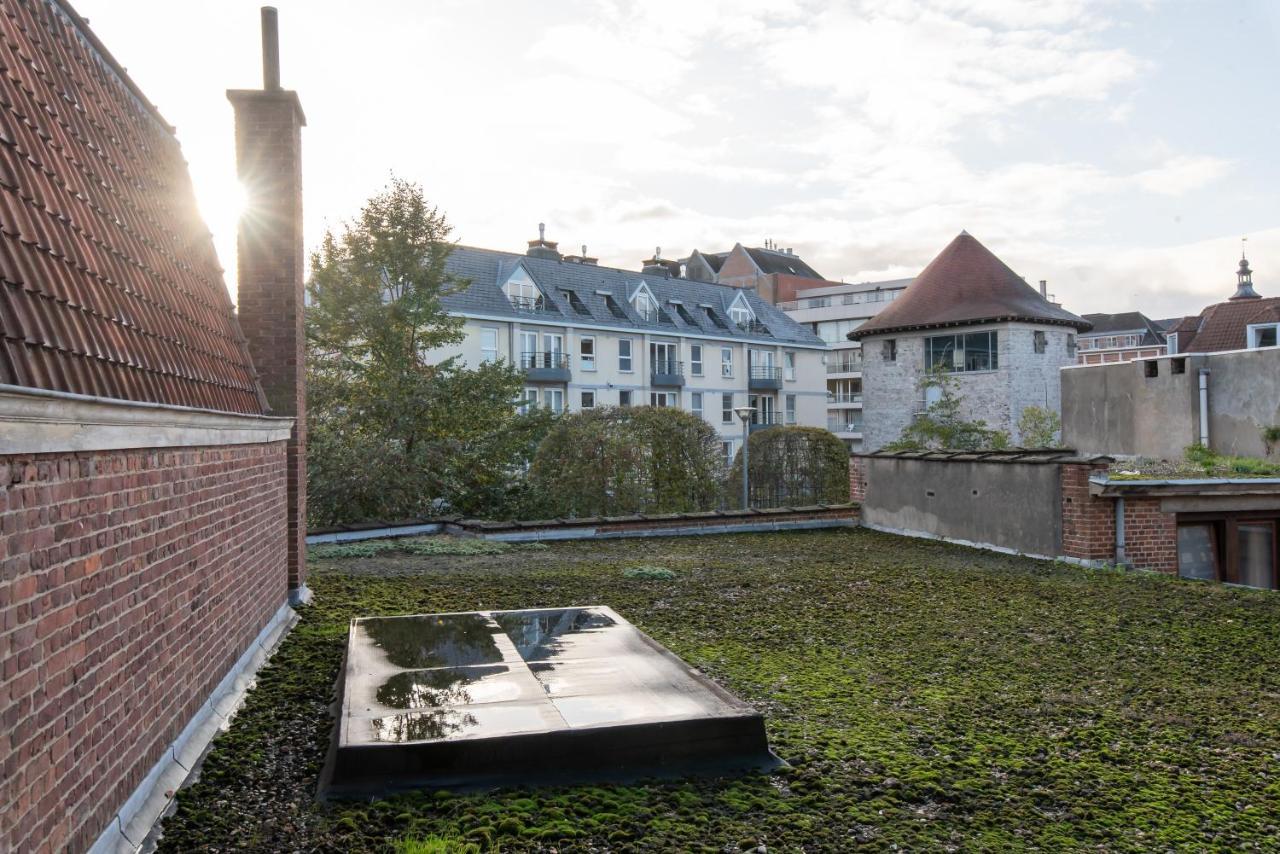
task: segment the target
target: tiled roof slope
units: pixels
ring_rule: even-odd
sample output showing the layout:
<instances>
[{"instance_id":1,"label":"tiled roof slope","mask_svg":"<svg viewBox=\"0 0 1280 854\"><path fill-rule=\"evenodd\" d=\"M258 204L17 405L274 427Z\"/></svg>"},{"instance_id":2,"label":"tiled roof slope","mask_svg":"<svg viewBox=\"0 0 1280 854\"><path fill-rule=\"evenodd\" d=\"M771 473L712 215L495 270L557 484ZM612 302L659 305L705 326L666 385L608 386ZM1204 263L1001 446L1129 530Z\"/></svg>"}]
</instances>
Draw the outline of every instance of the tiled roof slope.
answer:
<instances>
[{"instance_id":1,"label":"tiled roof slope","mask_svg":"<svg viewBox=\"0 0 1280 854\"><path fill-rule=\"evenodd\" d=\"M963 231L932 261L899 297L849 336L855 340L869 335L976 323L1015 321L1064 325L1083 330L1091 326L1087 321L1049 302L977 240Z\"/></svg>"},{"instance_id":2,"label":"tiled roof slope","mask_svg":"<svg viewBox=\"0 0 1280 854\"><path fill-rule=\"evenodd\" d=\"M759 297L754 291L683 279L643 274L638 272L457 245L447 261L447 272L457 279L470 281L469 287L443 298L442 303L449 312L516 319L536 319L574 325L591 325L656 332L672 335L687 334L826 347L820 338ZM535 314L515 310L501 289L517 265L522 265L541 290L552 310ZM647 322L636 313L628 300L642 282L649 288L666 317ZM757 318L769 331L738 329L727 313L730 305L739 295L746 299ZM609 291L625 317L615 317L600 291ZM691 327L674 308L672 300L682 303L696 321ZM563 291L573 291L587 313L581 314L564 296ZM709 306L725 328L708 321L701 306Z\"/></svg>"},{"instance_id":3,"label":"tiled roof slope","mask_svg":"<svg viewBox=\"0 0 1280 854\"><path fill-rule=\"evenodd\" d=\"M1081 317L1092 325L1087 335L1106 335L1124 332L1143 332L1142 345L1158 345L1164 343L1163 330L1139 311L1113 314L1099 313L1086 314Z\"/></svg>"},{"instance_id":4,"label":"tiled roof slope","mask_svg":"<svg viewBox=\"0 0 1280 854\"><path fill-rule=\"evenodd\" d=\"M0 0L0 284L0 383L121 399L257 414L267 408L206 227L197 212L188 171L176 137L74 12L59 0Z\"/></svg>"},{"instance_id":5,"label":"tiled roof slope","mask_svg":"<svg viewBox=\"0 0 1280 854\"><path fill-rule=\"evenodd\" d=\"M749 247L744 247L747 253L764 274L785 274L814 279L824 279L821 275L796 255L774 250Z\"/></svg>"},{"instance_id":6,"label":"tiled roof slope","mask_svg":"<svg viewBox=\"0 0 1280 854\"><path fill-rule=\"evenodd\" d=\"M1187 317L1170 332L1177 333L1177 349L1178 353L1217 352L1247 348L1247 328L1250 324L1280 322L1280 297L1265 298L1223 302L1209 306L1198 316Z\"/></svg>"}]
</instances>

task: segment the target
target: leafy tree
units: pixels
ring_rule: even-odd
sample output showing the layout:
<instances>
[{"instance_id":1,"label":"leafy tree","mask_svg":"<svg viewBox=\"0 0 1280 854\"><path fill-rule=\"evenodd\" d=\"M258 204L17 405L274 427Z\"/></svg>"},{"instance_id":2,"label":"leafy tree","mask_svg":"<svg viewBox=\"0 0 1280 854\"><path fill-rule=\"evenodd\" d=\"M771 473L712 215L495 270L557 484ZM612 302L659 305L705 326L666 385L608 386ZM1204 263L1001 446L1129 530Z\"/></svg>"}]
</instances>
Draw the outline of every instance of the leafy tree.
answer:
<instances>
[{"instance_id":1,"label":"leafy tree","mask_svg":"<svg viewBox=\"0 0 1280 854\"><path fill-rule=\"evenodd\" d=\"M899 439L885 446L884 451L933 449L964 450L999 449L1009 446L1009 436L1003 431L988 428L983 420L967 421L960 416L962 401L958 393L958 382L943 366L937 366L920 379L918 389L927 396L929 389L937 389L939 393L937 398L907 426Z\"/></svg>"},{"instance_id":2,"label":"leafy tree","mask_svg":"<svg viewBox=\"0 0 1280 854\"><path fill-rule=\"evenodd\" d=\"M395 178L386 189L369 200L355 220L327 233L311 260L307 315L309 448L308 455L309 518L314 525L415 517L446 509L467 514L504 512L507 504L520 496L520 474L552 418L542 409L519 415L513 405L523 384L523 373L505 363L466 368L455 358L432 357L462 340L461 320L447 315L441 298L467 284L446 273L451 228L442 213L427 203L419 186Z\"/></svg>"},{"instance_id":3,"label":"leafy tree","mask_svg":"<svg viewBox=\"0 0 1280 854\"><path fill-rule=\"evenodd\" d=\"M752 433L749 438L750 498L752 507L796 506L820 503L829 504L846 503L850 500L849 451L843 442L831 432L820 428L790 426L786 427L772 427ZM742 456L739 451L730 475L731 493L730 500L740 502L742 477Z\"/></svg>"},{"instance_id":4,"label":"leafy tree","mask_svg":"<svg viewBox=\"0 0 1280 854\"><path fill-rule=\"evenodd\" d=\"M1028 448L1046 448L1057 447L1059 443L1059 435L1062 425L1060 416L1052 410L1037 406L1028 406L1022 410L1017 426L1021 446Z\"/></svg>"},{"instance_id":5,"label":"leafy tree","mask_svg":"<svg viewBox=\"0 0 1280 854\"><path fill-rule=\"evenodd\" d=\"M714 510L722 500L725 467L718 434L704 419L674 408L636 407L600 407L560 417L539 447L530 470L530 487L540 515L565 517Z\"/></svg>"}]
</instances>

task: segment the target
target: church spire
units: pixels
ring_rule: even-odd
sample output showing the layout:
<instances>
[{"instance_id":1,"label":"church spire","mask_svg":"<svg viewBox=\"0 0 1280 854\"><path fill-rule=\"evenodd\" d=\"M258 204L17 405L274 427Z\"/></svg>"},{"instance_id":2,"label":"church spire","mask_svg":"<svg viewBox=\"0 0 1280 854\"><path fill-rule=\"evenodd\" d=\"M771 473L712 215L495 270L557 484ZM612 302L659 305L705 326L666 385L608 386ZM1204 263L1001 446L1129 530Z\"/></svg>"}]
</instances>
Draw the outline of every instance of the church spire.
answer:
<instances>
[{"instance_id":1,"label":"church spire","mask_svg":"<svg viewBox=\"0 0 1280 854\"><path fill-rule=\"evenodd\" d=\"M1230 298L1231 301L1262 298L1253 288L1252 281L1252 272L1242 247L1242 255L1237 272L1238 285L1236 293Z\"/></svg>"}]
</instances>

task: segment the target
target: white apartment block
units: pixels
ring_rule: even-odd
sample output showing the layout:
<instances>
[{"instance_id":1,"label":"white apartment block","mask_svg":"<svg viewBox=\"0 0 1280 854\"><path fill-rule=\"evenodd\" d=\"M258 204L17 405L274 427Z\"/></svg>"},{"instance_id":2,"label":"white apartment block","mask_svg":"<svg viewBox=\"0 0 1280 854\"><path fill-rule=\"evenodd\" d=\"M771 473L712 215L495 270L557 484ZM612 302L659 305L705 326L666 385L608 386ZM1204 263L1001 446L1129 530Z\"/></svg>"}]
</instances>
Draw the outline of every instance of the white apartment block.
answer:
<instances>
[{"instance_id":1,"label":"white apartment block","mask_svg":"<svg viewBox=\"0 0 1280 854\"><path fill-rule=\"evenodd\" d=\"M600 266L584 256L561 257L554 242L538 239L525 255L457 246L447 264L448 273L467 285L443 299L445 309L464 320L464 341L438 357L458 356L469 365L502 359L525 369L525 403L560 411L576 411L601 406L677 406L702 417L719 431L728 460L740 447L743 427L733 408L747 405L755 407L750 430L776 425L827 426L826 343L750 291L671 277L666 273L630 271Z\"/></svg>"},{"instance_id":2,"label":"white apartment block","mask_svg":"<svg viewBox=\"0 0 1280 854\"><path fill-rule=\"evenodd\" d=\"M859 341L849 341L848 335L897 298L913 280L901 279L881 282L830 284L798 291L797 298L776 305L792 319L814 333L829 349L821 369L825 379L826 403L826 427L842 439L852 452L862 451L864 444L864 410L862 345Z\"/></svg>"}]
</instances>

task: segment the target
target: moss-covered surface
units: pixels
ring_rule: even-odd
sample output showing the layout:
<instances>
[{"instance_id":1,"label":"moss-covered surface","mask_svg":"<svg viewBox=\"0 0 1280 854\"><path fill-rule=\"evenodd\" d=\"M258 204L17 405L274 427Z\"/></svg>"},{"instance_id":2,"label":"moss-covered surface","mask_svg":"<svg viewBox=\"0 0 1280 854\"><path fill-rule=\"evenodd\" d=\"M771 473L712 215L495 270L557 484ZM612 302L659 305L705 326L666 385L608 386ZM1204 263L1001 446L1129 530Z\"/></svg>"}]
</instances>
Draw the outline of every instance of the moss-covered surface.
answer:
<instances>
[{"instance_id":1,"label":"moss-covered surface","mask_svg":"<svg viewBox=\"0 0 1280 854\"><path fill-rule=\"evenodd\" d=\"M565 543L544 551L496 556L429 557L391 554L312 565L315 598L208 759L200 782L179 794L177 812L165 824L164 850L391 851L404 840L421 840L423 850L582 851L729 851L766 845L770 851L927 850L1275 850L1280 843L1280 595L1117 572L1091 571L857 530L808 533ZM312 800L331 725L327 712L351 615L568 605L606 603L767 714L771 744L792 767L775 775L620 786L403 796L378 802L319 807ZM630 579L623 570L641 562L675 569L672 579Z\"/></svg>"}]
</instances>

